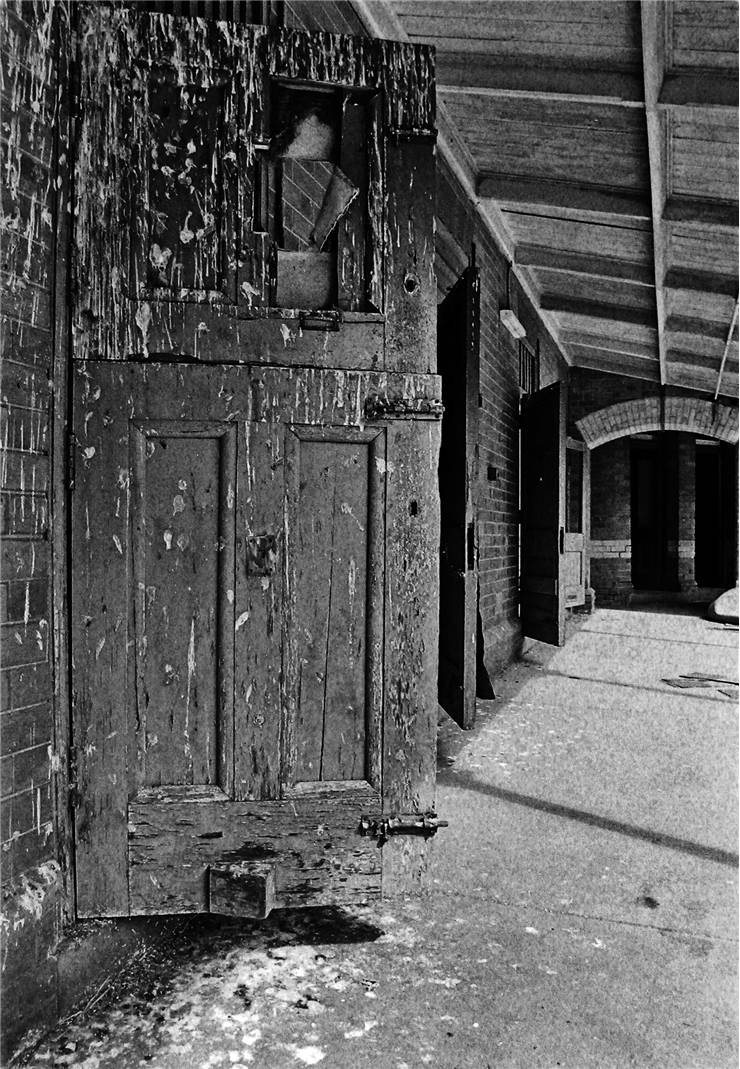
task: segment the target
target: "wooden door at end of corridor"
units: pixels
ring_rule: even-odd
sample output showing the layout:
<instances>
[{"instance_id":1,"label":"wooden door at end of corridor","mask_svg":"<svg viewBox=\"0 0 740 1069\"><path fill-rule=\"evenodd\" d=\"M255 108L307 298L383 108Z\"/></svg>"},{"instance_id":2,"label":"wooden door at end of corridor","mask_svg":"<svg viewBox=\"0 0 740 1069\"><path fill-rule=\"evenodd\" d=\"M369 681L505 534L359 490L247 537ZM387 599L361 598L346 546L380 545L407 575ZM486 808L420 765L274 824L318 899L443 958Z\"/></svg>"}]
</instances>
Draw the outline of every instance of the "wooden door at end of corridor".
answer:
<instances>
[{"instance_id":1,"label":"wooden door at end of corridor","mask_svg":"<svg viewBox=\"0 0 740 1069\"><path fill-rule=\"evenodd\" d=\"M438 373L441 377L444 409L439 470L441 517L440 561L440 628L438 694L440 704L461 727L470 728L475 720L477 633L477 537L475 507L479 398L479 346L480 284L478 270L472 264L464 273L438 308Z\"/></svg>"},{"instance_id":2,"label":"wooden door at end of corridor","mask_svg":"<svg viewBox=\"0 0 740 1069\"><path fill-rule=\"evenodd\" d=\"M566 385L560 381L524 398L522 406L521 437L520 613L523 635L554 645L563 645L565 640L565 523Z\"/></svg>"},{"instance_id":3,"label":"wooden door at end of corridor","mask_svg":"<svg viewBox=\"0 0 740 1069\"><path fill-rule=\"evenodd\" d=\"M566 447L564 560L565 604L568 609L585 604L587 580L587 552L590 504L590 453L583 442L568 438Z\"/></svg>"}]
</instances>

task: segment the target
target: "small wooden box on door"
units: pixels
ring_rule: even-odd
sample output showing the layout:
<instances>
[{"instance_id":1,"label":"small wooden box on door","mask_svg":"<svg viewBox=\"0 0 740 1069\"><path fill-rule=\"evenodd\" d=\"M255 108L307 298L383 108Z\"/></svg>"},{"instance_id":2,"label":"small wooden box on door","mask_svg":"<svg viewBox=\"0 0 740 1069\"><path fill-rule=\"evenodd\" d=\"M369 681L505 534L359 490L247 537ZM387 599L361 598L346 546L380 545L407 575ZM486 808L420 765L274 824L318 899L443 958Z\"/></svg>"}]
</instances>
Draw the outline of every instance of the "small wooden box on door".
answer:
<instances>
[{"instance_id":1,"label":"small wooden box on door","mask_svg":"<svg viewBox=\"0 0 740 1069\"><path fill-rule=\"evenodd\" d=\"M434 832L439 514L437 480L441 403L435 368L435 283L433 275L434 89L430 52L422 47L251 27L80 5L82 50L76 150L72 580L74 795L77 912L81 916L209 911L261 917L275 907L358 901L416 885L428 837ZM287 292L300 307L279 306Z\"/></svg>"}]
</instances>

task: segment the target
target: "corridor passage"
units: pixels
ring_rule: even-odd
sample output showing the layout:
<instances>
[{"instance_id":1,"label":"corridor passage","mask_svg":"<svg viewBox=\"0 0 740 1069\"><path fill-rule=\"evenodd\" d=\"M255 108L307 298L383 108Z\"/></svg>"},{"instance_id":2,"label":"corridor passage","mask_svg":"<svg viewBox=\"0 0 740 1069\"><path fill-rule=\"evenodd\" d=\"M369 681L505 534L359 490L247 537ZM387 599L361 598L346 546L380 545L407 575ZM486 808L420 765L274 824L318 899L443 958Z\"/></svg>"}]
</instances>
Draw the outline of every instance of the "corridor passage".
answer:
<instances>
[{"instance_id":1,"label":"corridor passage","mask_svg":"<svg viewBox=\"0 0 740 1069\"><path fill-rule=\"evenodd\" d=\"M141 946L133 967L110 991L91 993L90 1006L29 1055L26 1065L47 1066L267 1069L320 1065L326 1069L485 1069L491 1067L594 1069L729 1069L737 1064L737 629L686 613L602 610L577 622L564 649L528 644L522 660L495 682L496 699L480 703L477 727L465 735L446 717L441 723L438 813L451 825L437 835L428 896L359 909L275 914L261 924L199 918L171 924Z\"/></svg>"}]
</instances>

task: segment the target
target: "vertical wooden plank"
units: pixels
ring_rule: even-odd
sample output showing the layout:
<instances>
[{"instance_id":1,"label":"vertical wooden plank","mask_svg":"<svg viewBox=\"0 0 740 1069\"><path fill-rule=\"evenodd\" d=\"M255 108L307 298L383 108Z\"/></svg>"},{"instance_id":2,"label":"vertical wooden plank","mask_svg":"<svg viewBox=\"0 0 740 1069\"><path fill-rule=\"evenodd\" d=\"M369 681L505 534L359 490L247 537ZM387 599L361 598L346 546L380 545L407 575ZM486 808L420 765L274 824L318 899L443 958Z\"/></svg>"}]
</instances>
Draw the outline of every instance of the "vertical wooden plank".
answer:
<instances>
[{"instance_id":1,"label":"vertical wooden plank","mask_svg":"<svg viewBox=\"0 0 740 1069\"><path fill-rule=\"evenodd\" d=\"M365 98L355 94L345 93L342 105L340 166L343 172L359 190L338 226L337 247L338 306L343 309L364 310L366 306L366 244L368 188L368 106Z\"/></svg>"},{"instance_id":2,"label":"vertical wooden plank","mask_svg":"<svg viewBox=\"0 0 740 1069\"><path fill-rule=\"evenodd\" d=\"M73 918L75 905L73 884L74 860L73 818L69 802L70 693L71 686L69 612L69 500L68 443L70 432L71 391L70 372L71 362L69 285L70 281L71 189L71 58L73 54L69 9L62 3L53 7L58 71L57 112L53 155L57 168L56 195L54 209L54 271L53 376L54 386L52 439L51 500L52 605L54 646L54 752L57 758L55 820L65 891L61 912L65 923Z\"/></svg>"},{"instance_id":3,"label":"vertical wooden plank","mask_svg":"<svg viewBox=\"0 0 740 1069\"><path fill-rule=\"evenodd\" d=\"M433 147L430 141L394 141L392 133L386 143L386 179L385 260L386 366L389 370L432 372L436 369L436 281L434 271L434 238L435 184Z\"/></svg>"},{"instance_id":4,"label":"vertical wooden plank","mask_svg":"<svg viewBox=\"0 0 740 1069\"><path fill-rule=\"evenodd\" d=\"M285 503L286 456L285 429L276 422L253 419L253 394L262 386L253 385L239 405L245 417L238 425L236 497L237 521L237 551L234 617L235 697L235 797L239 799L273 799L280 796L280 771L281 707L287 654L283 649L285 601L291 597L286 560L292 535ZM266 411L270 412L277 399L264 392Z\"/></svg>"},{"instance_id":5,"label":"vertical wooden plank","mask_svg":"<svg viewBox=\"0 0 740 1069\"><path fill-rule=\"evenodd\" d=\"M130 368L81 363L74 373L76 457L75 489L72 498L72 611L73 631L71 648L75 669L72 691L77 784L76 797L77 909L80 916L114 916L128 913L127 848L128 756L131 727L127 709L130 549L129 544L130 475L128 464L128 426L136 401Z\"/></svg>"},{"instance_id":6,"label":"vertical wooden plank","mask_svg":"<svg viewBox=\"0 0 740 1069\"><path fill-rule=\"evenodd\" d=\"M384 311L385 290L385 142L382 121L382 96L376 93L368 103L368 152L367 156L368 174L367 267L367 297L369 308L380 312Z\"/></svg>"},{"instance_id":7,"label":"vertical wooden plank","mask_svg":"<svg viewBox=\"0 0 740 1069\"><path fill-rule=\"evenodd\" d=\"M382 787L384 683L385 591L385 544L387 461L387 434L385 429L380 429L370 443L368 507L367 624L366 726L367 734L366 763L366 777L371 786L378 790Z\"/></svg>"},{"instance_id":8,"label":"vertical wooden plank","mask_svg":"<svg viewBox=\"0 0 740 1069\"><path fill-rule=\"evenodd\" d=\"M385 694L383 760L383 810L404 813L424 811L433 805L436 767L438 613L439 541L439 500L437 490L437 470L440 439L439 421L399 420L388 425L388 472L386 522L386 573ZM398 893L418 886L425 858L424 841L400 836L384 845L383 887L387 893Z\"/></svg>"}]
</instances>

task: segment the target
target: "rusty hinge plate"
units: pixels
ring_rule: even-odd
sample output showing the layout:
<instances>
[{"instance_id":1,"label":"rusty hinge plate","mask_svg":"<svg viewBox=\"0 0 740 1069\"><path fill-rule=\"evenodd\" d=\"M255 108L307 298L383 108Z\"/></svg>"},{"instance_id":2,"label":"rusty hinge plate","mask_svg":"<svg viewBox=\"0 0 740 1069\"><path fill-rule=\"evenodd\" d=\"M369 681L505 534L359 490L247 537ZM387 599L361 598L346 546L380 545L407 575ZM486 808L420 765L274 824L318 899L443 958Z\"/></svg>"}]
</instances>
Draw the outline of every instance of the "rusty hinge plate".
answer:
<instances>
[{"instance_id":1,"label":"rusty hinge plate","mask_svg":"<svg viewBox=\"0 0 740 1069\"><path fill-rule=\"evenodd\" d=\"M393 835L418 835L427 839L436 834L438 828L449 827L448 822L440 819L432 810L421 814L387 815L382 815L378 817L363 815L360 821L360 834L376 838L380 846Z\"/></svg>"}]
</instances>

